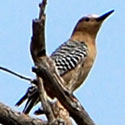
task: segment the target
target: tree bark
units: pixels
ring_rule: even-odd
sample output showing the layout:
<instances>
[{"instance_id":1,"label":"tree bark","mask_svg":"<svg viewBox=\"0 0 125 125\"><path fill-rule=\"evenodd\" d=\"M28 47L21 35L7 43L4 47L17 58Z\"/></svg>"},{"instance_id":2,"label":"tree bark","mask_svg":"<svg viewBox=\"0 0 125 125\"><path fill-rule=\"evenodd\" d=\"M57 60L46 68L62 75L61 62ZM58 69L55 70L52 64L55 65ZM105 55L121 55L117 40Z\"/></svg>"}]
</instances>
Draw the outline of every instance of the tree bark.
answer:
<instances>
[{"instance_id":1,"label":"tree bark","mask_svg":"<svg viewBox=\"0 0 125 125\"><path fill-rule=\"evenodd\" d=\"M35 118L31 118L31 117L22 113L14 111L10 108L2 103L0 103L0 123L4 125L42 125L40 124L45 125L47 125L47 122L43 121L40 119Z\"/></svg>"}]
</instances>

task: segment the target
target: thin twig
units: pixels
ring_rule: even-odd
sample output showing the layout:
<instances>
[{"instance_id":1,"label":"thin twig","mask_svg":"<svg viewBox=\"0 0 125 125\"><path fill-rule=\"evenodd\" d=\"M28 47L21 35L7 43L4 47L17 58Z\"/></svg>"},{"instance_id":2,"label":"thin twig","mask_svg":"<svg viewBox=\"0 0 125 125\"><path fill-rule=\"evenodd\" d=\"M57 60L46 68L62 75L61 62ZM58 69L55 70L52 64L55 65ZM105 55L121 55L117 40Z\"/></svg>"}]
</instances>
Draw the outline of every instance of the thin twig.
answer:
<instances>
[{"instance_id":1,"label":"thin twig","mask_svg":"<svg viewBox=\"0 0 125 125\"><path fill-rule=\"evenodd\" d=\"M44 17L46 5L47 4L47 0L43 0L39 5L40 9L39 18L40 20L43 15Z\"/></svg>"},{"instance_id":2,"label":"thin twig","mask_svg":"<svg viewBox=\"0 0 125 125\"><path fill-rule=\"evenodd\" d=\"M13 71L6 68L0 66L0 70L2 70L16 76L22 79L32 82L32 79L30 78L28 78L17 73Z\"/></svg>"}]
</instances>

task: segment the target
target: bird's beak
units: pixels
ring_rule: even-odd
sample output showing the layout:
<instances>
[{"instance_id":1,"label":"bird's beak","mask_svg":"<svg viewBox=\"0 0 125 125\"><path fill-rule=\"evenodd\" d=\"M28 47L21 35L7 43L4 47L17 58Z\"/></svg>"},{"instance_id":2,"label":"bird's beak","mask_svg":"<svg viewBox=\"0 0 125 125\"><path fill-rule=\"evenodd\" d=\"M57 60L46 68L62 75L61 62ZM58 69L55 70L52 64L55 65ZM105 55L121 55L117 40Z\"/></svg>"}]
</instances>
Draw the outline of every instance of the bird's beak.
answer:
<instances>
[{"instance_id":1,"label":"bird's beak","mask_svg":"<svg viewBox=\"0 0 125 125\"><path fill-rule=\"evenodd\" d=\"M115 11L113 10L110 11L97 18L97 21L103 21L110 15Z\"/></svg>"}]
</instances>

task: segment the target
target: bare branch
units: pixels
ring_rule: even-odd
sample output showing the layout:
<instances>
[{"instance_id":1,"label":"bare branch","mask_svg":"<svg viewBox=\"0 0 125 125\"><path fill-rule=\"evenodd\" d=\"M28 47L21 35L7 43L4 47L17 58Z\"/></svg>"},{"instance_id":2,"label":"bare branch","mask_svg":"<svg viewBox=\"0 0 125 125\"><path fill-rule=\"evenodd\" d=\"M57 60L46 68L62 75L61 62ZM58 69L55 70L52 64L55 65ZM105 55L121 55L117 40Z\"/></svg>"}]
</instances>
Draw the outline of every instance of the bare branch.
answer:
<instances>
[{"instance_id":1,"label":"bare branch","mask_svg":"<svg viewBox=\"0 0 125 125\"><path fill-rule=\"evenodd\" d=\"M22 114L18 112L14 111L10 108L7 106L1 103L0 104L0 123L6 125L42 125L40 124L44 125L48 125L47 122L43 121L42 120L29 117L29 116L22 113Z\"/></svg>"},{"instance_id":2,"label":"bare branch","mask_svg":"<svg viewBox=\"0 0 125 125\"><path fill-rule=\"evenodd\" d=\"M24 80L26 80L32 82L32 79L19 74L13 71L6 68L0 66L0 70L2 70L16 76Z\"/></svg>"},{"instance_id":3,"label":"bare branch","mask_svg":"<svg viewBox=\"0 0 125 125\"><path fill-rule=\"evenodd\" d=\"M43 110L47 117L49 123L53 123L51 122L55 121L55 120L50 104L49 106L48 97L44 88L43 84L43 80L39 77L37 77L37 84L39 92L39 95L43 109Z\"/></svg>"},{"instance_id":4,"label":"bare branch","mask_svg":"<svg viewBox=\"0 0 125 125\"><path fill-rule=\"evenodd\" d=\"M32 26L33 30L33 34L31 42L30 47L31 54L34 62L35 64L38 60L38 57L43 56L45 56L46 52L45 39L45 21L46 17L45 14L44 10L45 12L46 2L47 4L46 0L43 0L42 3L39 4L40 9L39 18L40 19L37 19L33 20L33 24Z\"/></svg>"},{"instance_id":5,"label":"bare branch","mask_svg":"<svg viewBox=\"0 0 125 125\"><path fill-rule=\"evenodd\" d=\"M47 2L47 0L43 0L42 3L39 4L40 9L39 18L40 20L44 14L45 16L45 10Z\"/></svg>"},{"instance_id":6,"label":"bare branch","mask_svg":"<svg viewBox=\"0 0 125 125\"><path fill-rule=\"evenodd\" d=\"M45 43L45 9L47 1L45 0L43 0L42 3L39 4L40 9L39 18L33 21L33 34L31 42L31 54L35 64L36 65L39 61L38 57L45 56L46 52ZM42 78L41 78L37 76L37 80L36 84L38 88L40 100L43 107L43 110L47 117L48 121L48 122L52 124L53 121L55 121L55 119L50 105L48 99L48 97L44 88Z\"/></svg>"}]
</instances>

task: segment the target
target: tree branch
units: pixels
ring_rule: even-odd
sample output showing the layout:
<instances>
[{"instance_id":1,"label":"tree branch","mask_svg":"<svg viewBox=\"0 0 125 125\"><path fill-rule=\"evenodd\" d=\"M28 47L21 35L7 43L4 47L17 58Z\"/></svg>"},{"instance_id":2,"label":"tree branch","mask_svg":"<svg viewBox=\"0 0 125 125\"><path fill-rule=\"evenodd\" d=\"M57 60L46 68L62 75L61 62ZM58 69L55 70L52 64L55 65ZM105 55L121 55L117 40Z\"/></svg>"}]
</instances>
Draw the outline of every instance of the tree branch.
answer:
<instances>
[{"instance_id":1,"label":"tree branch","mask_svg":"<svg viewBox=\"0 0 125 125\"><path fill-rule=\"evenodd\" d=\"M31 54L35 64L35 66L38 61L39 63L39 61L38 57L43 56L45 56L46 52L45 43L45 11L47 0L43 0L42 3L39 4L40 10L39 14L39 18L35 20L33 20L33 34L31 42ZM36 84L38 88L40 100L43 107L43 111L44 111L47 117L48 121L48 122L52 124L53 121L55 121L55 119L50 105L48 99L48 97L44 88L42 79L40 79L42 78L37 76L37 80Z\"/></svg>"},{"instance_id":2,"label":"tree branch","mask_svg":"<svg viewBox=\"0 0 125 125\"><path fill-rule=\"evenodd\" d=\"M45 41L45 21L46 17L45 19L46 16L44 10L45 12L46 2L47 4L46 0L43 0L42 3L39 4L40 10L39 17L40 18L33 20L32 30L33 28L33 34L31 42L30 47L31 54L34 62L35 64L38 60L39 62L38 57L43 56L45 56L46 52Z\"/></svg>"},{"instance_id":3,"label":"tree branch","mask_svg":"<svg viewBox=\"0 0 125 125\"><path fill-rule=\"evenodd\" d=\"M0 66L0 70L6 71L7 72L20 78L24 80L26 80L32 82L32 79L25 76L19 74L13 71L6 68Z\"/></svg>"},{"instance_id":4,"label":"tree branch","mask_svg":"<svg viewBox=\"0 0 125 125\"><path fill-rule=\"evenodd\" d=\"M22 113L22 114L18 112L12 110L12 109L5 105L1 103L0 104L0 123L6 125L42 125L40 124L45 125L47 125L47 122L43 121L39 119L29 117L29 116Z\"/></svg>"},{"instance_id":5,"label":"tree branch","mask_svg":"<svg viewBox=\"0 0 125 125\"><path fill-rule=\"evenodd\" d=\"M40 100L43 108L43 110L47 117L49 123L51 123L55 121L55 118L50 105L48 101L48 98L45 90L43 84L43 79L42 81L41 77L37 77L37 85L38 87Z\"/></svg>"}]
</instances>

